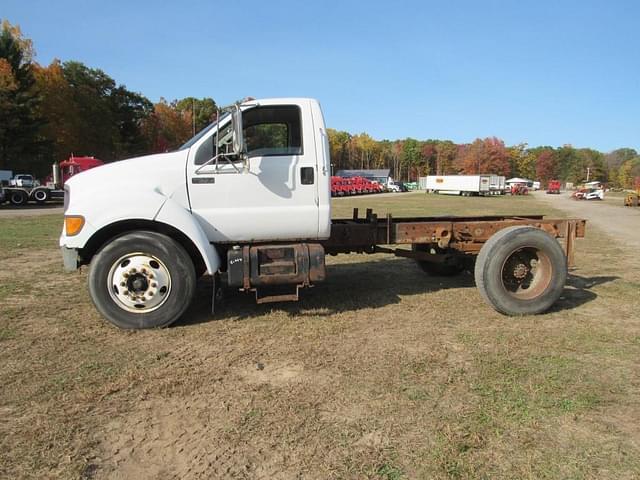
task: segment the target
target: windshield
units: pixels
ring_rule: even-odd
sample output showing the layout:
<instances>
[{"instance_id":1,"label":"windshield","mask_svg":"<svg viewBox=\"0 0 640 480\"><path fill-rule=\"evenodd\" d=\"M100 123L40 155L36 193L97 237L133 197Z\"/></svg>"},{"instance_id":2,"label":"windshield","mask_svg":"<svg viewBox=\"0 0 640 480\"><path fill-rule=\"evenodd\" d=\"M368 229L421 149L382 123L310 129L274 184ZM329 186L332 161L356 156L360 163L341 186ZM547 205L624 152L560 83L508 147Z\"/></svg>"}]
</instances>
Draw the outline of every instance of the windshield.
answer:
<instances>
[{"instance_id":1,"label":"windshield","mask_svg":"<svg viewBox=\"0 0 640 480\"><path fill-rule=\"evenodd\" d=\"M178 148L178 151L190 148L192 146L199 140L209 132L216 127L217 122L213 122L203 129L188 141ZM229 114L229 112L225 112L220 118L220 121L223 121Z\"/></svg>"}]
</instances>

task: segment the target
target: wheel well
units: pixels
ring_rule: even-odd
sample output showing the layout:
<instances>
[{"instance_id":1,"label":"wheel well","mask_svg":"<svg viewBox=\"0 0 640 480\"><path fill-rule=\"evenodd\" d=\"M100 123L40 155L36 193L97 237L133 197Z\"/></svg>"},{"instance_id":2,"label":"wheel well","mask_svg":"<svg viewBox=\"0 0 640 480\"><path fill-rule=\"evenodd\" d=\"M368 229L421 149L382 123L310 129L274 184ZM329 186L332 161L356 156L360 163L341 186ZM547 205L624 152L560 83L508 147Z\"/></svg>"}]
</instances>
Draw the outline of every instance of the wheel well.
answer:
<instances>
[{"instance_id":1,"label":"wheel well","mask_svg":"<svg viewBox=\"0 0 640 480\"><path fill-rule=\"evenodd\" d=\"M145 230L152 231L166 235L178 242L186 251L192 260L195 268L199 276L206 271L206 265L202 256L197 247L189 237L179 230L167 224L155 221L140 219L126 220L108 225L95 233L80 251L80 263L83 265L89 264L94 255L109 241L128 232L134 231Z\"/></svg>"}]
</instances>

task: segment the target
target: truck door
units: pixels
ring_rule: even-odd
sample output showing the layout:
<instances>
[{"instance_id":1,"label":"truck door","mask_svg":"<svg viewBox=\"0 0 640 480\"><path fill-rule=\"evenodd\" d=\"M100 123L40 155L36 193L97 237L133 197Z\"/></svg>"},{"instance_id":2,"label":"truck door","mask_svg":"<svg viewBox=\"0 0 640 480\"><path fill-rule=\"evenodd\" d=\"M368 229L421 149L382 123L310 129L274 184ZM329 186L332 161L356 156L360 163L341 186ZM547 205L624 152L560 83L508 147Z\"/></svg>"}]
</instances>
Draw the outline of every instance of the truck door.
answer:
<instances>
[{"instance_id":1,"label":"truck door","mask_svg":"<svg viewBox=\"0 0 640 480\"><path fill-rule=\"evenodd\" d=\"M260 105L243 112L243 128L248 160L248 172L238 173L242 168L241 164L226 164L223 160L218 166L205 164L213 156L216 128L191 147L186 171L191 209L198 218L211 242L244 242L318 238L319 217L318 200L318 169L310 109L302 103L283 105ZM221 141L229 129L221 119L220 135Z\"/></svg>"}]
</instances>

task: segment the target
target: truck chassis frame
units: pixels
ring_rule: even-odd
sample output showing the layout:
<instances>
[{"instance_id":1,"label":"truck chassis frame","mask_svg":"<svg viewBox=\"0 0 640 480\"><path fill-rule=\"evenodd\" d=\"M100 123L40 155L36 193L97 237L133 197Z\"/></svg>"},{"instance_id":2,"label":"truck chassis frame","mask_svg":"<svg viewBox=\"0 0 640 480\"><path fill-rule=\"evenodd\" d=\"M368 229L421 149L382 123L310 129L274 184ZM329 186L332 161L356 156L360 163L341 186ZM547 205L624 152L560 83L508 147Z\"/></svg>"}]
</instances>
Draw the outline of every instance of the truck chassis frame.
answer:
<instances>
[{"instance_id":1,"label":"truck chassis frame","mask_svg":"<svg viewBox=\"0 0 640 480\"><path fill-rule=\"evenodd\" d=\"M331 236L324 241L255 243L243 245L233 245L227 251L227 285L254 292L258 303L299 300L299 290L326 278L324 256L353 253L375 254L384 253L416 260L428 271L430 265L440 272L450 269L451 274L461 270L464 261L478 254L487 241L498 232L510 227L533 227L545 232L554 238L564 240L562 247L569 266L573 265L575 238L584 237L586 221L578 219L552 219L539 215L517 216L477 216L463 217L449 216L427 217L393 217L390 213L381 219L369 208L362 219L358 211L355 207L352 218L332 220ZM402 245L410 245L412 249L402 248Z\"/></svg>"},{"instance_id":2,"label":"truck chassis frame","mask_svg":"<svg viewBox=\"0 0 640 480\"><path fill-rule=\"evenodd\" d=\"M488 239L501 229L514 226L532 226L545 231L555 238L565 239L564 248L569 265L573 265L575 238L584 237L586 221L582 219L558 219L546 218L541 215L513 216L471 216L467 217L449 216L425 217L401 217L395 218L390 214L381 219L369 208L364 218L359 218L358 208L354 208L352 219L338 219L332 221L331 234L330 238L321 242L327 254L352 253L392 253L399 256L426 261L439 261L438 254L384 247L383 245L433 245L443 250L448 249L454 250L456 254L477 254Z\"/></svg>"}]
</instances>

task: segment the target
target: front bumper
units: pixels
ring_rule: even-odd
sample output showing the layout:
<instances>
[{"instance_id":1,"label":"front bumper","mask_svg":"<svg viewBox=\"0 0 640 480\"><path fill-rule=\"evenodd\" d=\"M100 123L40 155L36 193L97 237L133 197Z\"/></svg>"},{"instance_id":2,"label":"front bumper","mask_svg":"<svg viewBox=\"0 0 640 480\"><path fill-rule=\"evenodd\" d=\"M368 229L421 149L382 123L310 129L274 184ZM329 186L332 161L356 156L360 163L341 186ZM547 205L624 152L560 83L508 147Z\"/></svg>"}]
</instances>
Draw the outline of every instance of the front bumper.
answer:
<instances>
[{"instance_id":1,"label":"front bumper","mask_svg":"<svg viewBox=\"0 0 640 480\"><path fill-rule=\"evenodd\" d=\"M61 251L63 259L64 271L71 272L77 270L78 266L78 253L77 249L62 246Z\"/></svg>"}]
</instances>

